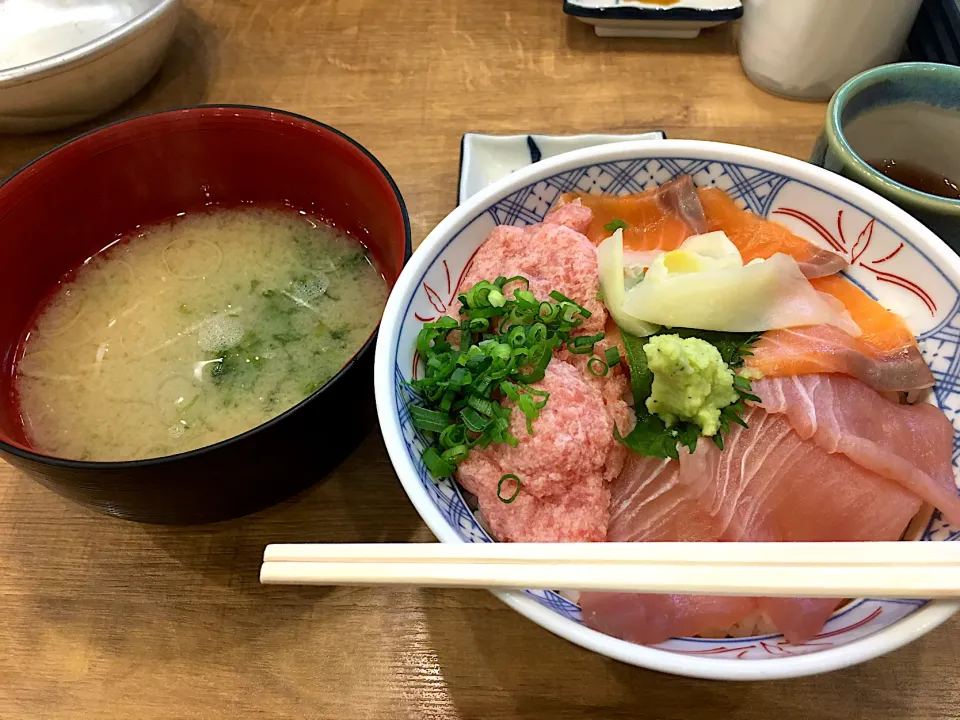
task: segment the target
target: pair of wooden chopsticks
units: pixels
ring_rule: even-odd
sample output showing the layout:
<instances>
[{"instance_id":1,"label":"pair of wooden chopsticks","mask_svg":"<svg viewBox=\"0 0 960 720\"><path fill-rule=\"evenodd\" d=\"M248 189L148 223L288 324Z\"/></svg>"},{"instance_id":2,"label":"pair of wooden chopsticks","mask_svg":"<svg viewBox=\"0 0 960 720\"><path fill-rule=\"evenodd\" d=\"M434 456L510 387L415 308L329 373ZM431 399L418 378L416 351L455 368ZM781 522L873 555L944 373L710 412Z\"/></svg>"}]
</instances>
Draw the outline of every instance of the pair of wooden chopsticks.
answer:
<instances>
[{"instance_id":1,"label":"pair of wooden chopsticks","mask_svg":"<svg viewBox=\"0 0 960 720\"><path fill-rule=\"evenodd\" d=\"M960 598L960 542L852 542L848 543L621 543L505 544L280 544L266 546L260 578L264 584L375 585L510 589L566 589L652 593L803 597Z\"/></svg>"}]
</instances>

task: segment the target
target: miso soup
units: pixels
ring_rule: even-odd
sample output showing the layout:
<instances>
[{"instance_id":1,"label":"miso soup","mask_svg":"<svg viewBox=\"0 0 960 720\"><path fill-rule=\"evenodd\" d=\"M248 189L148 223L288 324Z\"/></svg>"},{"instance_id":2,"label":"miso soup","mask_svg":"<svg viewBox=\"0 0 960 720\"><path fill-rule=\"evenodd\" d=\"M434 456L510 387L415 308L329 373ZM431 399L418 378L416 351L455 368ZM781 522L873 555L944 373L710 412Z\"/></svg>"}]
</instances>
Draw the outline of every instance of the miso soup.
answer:
<instances>
[{"instance_id":1,"label":"miso soup","mask_svg":"<svg viewBox=\"0 0 960 720\"><path fill-rule=\"evenodd\" d=\"M317 219L294 211L246 208L198 214L147 229L104 250L63 281L27 337L16 369L15 386L26 433L36 450L58 457L94 461L114 461L159 457L206 446L244 432L289 409L327 382L361 348L379 321L389 291L360 242Z\"/></svg>"}]
</instances>

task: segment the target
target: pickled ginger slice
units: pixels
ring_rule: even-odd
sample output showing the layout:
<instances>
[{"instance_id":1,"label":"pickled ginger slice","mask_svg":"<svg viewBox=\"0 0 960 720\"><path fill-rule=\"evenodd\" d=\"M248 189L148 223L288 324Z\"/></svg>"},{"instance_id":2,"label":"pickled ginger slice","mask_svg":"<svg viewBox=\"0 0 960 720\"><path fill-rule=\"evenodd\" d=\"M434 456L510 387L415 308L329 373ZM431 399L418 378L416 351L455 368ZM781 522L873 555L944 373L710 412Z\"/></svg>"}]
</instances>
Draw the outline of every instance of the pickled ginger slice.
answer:
<instances>
[{"instance_id":1,"label":"pickled ginger slice","mask_svg":"<svg viewBox=\"0 0 960 720\"><path fill-rule=\"evenodd\" d=\"M624 312L623 307L626 294L624 272L623 229L618 229L598 247L597 254L601 291L604 303L610 315L620 328L639 337L645 337L653 334L659 329L657 325L646 322Z\"/></svg>"},{"instance_id":2,"label":"pickled ginger slice","mask_svg":"<svg viewBox=\"0 0 960 720\"><path fill-rule=\"evenodd\" d=\"M750 263L741 267L727 267L692 273L672 272L647 278L626 292L621 311L626 315L652 324L731 332L756 332L784 328L823 324L834 326L855 337L860 335L860 330L838 300L815 290L805 277L793 257L778 253L766 260Z\"/></svg>"},{"instance_id":3,"label":"pickled ginger slice","mask_svg":"<svg viewBox=\"0 0 960 720\"><path fill-rule=\"evenodd\" d=\"M723 232L714 232L687 238L676 250L659 254L650 264L644 278L650 282L659 282L671 275L702 272L712 270L742 267L743 262L739 252Z\"/></svg>"}]
</instances>

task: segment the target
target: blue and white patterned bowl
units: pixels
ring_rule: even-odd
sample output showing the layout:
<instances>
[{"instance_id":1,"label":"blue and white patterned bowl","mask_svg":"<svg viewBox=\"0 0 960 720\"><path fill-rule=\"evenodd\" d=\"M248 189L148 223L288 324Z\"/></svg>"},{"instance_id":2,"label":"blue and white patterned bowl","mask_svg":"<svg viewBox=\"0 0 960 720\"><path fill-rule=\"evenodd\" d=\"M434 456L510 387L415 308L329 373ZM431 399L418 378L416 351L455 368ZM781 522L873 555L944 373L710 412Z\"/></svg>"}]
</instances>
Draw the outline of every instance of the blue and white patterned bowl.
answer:
<instances>
[{"instance_id":1,"label":"blue and white patterned bowl","mask_svg":"<svg viewBox=\"0 0 960 720\"><path fill-rule=\"evenodd\" d=\"M495 224L524 225L541 221L562 191L625 194L651 188L682 174L691 174L698 186L718 185L756 214L782 222L798 234L844 254L852 263L847 275L875 297L907 318L937 379L936 400L960 429L960 259L924 226L892 204L849 180L798 160L740 146L694 141L654 141L611 144L567 153L524 168L470 198L432 231L408 263L387 304L377 346L375 380L379 419L390 457L405 489L423 519L441 542L491 542L452 481L433 482L419 458L425 441L412 426L407 408L412 396L401 380L412 378L415 338L423 322L444 313L471 258ZM579 607L553 592L513 591L497 593L508 605L554 633L597 652L636 665L682 675L731 680L784 678L823 672L855 664L902 646L942 623L958 609L957 603L870 599L859 599L836 612L816 639L797 647L778 635L719 640L680 637L648 648L613 638L582 626ZM924 541L958 540L960 532L935 514L919 536ZM960 442L954 441L954 467L960 460Z\"/></svg>"}]
</instances>

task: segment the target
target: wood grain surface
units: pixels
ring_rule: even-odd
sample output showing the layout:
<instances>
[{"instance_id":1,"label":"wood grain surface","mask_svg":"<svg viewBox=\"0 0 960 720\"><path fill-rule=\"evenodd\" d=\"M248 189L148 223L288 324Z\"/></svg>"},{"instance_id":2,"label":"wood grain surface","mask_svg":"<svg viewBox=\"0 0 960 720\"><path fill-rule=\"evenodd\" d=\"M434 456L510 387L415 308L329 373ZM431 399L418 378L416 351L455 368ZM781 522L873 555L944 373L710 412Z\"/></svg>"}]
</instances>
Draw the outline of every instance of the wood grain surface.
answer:
<instances>
[{"instance_id":1,"label":"wood grain surface","mask_svg":"<svg viewBox=\"0 0 960 720\"><path fill-rule=\"evenodd\" d=\"M0 463L0 718L282 718L569 719L858 718L913 720L960 718L960 621L955 620L904 649L856 668L802 680L747 685L688 680L656 674L593 655L549 634L483 592L261 587L256 577L263 546L269 542L428 541L432 539L398 484L377 434L324 483L283 505L242 520L188 530L143 526L95 515L47 491ZM569 132L665 130L669 137L731 141L806 158L825 106L779 100L752 86L740 71L730 26L706 32L696 41L600 40L585 26L562 15L558 0L188 0L174 46L158 76L137 97L105 119L203 102L258 103L300 112L338 127L369 147L393 173L409 205L416 242L454 207L462 132ZM0 137L0 178L82 129L40 136Z\"/></svg>"}]
</instances>

